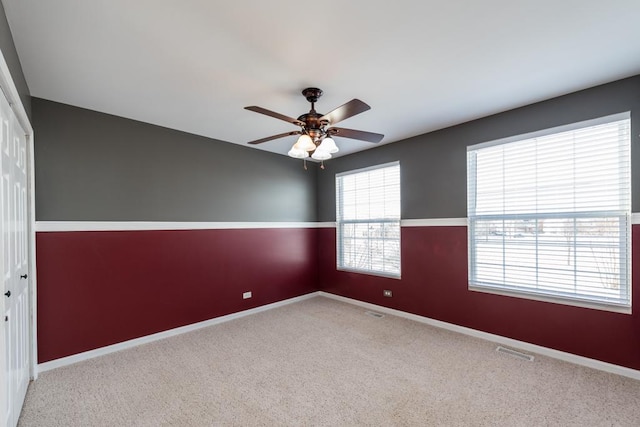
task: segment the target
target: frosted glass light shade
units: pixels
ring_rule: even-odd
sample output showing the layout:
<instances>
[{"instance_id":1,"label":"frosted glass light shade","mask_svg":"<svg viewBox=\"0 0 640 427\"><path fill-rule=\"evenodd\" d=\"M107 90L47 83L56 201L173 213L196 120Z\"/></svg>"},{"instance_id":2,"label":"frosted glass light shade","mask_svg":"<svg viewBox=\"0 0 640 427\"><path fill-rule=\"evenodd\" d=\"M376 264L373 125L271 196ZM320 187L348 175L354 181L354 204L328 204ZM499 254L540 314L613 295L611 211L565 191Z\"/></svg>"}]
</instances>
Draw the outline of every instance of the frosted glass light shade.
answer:
<instances>
[{"instance_id":1,"label":"frosted glass light shade","mask_svg":"<svg viewBox=\"0 0 640 427\"><path fill-rule=\"evenodd\" d=\"M308 151L313 151L317 148L313 142L313 141L309 135L304 134L299 137L298 141L294 144L294 148L301 150Z\"/></svg>"},{"instance_id":2,"label":"frosted glass light shade","mask_svg":"<svg viewBox=\"0 0 640 427\"><path fill-rule=\"evenodd\" d=\"M336 153L340 150L339 149L332 138L328 137L325 137L319 147L318 148L318 150L326 152L331 154Z\"/></svg>"},{"instance_id":3,"label":"frosted glass light shade","mask_svg":"<svg viewBox=\"0 0 640 427\"><path fill-rule=\"evenodd\" d=\"M296 148L297 143L296 145L295 143L294 145L288 153L289 156L295 158L299 159L303 159L309 157L309 152L301 149Z\"/></svg>"},{"instance_id":4,"label":"frosted glass light shade","mask_svg":"<svg viewBox=\"0 0 640 427\"><path fill-rule=\"evenodd\" d=\"M316 150L312 155L311 157L316 160L327 160L331 158L332 157L331 154L325 151L321 150Z\"/></svg>"}]
</instances>

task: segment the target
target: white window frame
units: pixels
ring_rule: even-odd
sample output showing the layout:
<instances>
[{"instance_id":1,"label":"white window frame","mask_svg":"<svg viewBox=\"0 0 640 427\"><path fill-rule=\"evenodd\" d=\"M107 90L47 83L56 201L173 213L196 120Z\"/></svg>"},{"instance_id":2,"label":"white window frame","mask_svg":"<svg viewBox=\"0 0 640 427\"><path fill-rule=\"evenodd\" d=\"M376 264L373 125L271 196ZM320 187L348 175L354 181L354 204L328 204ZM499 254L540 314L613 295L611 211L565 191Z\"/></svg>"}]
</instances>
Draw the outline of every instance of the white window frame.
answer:
<instances>
[{"instance_id":1,"label":"white window frame","mask_svg":"<svg viewBox=\"0 0 640 427\"><path fill-rule=\"evenodd\" d=\"M476 165L472 153L485 148L513 143L540 137L572 131L622 120L628 120L630 129L630 112L625 112L595 119L488 142L467 147L467 172L468 188L467 192L468 206L468 253L469 263L468 270L470 290L578 306L630 314L632 297L631 292L632 285L631 274L631 202L630 185L631 177L630 170L626 171L629 181L628 208L623 211L609 211L588 213L582 212L566 212L559 215L564 218L575 220L579 218L598 217L618 218L620 230L619 237L621 241L619 249L620 270L618 276L624 284L620 290L620 301L612 301L605 298L589 297L582 295L563 295L559 293L547 291L533 290L529 287L520 287L507 283L498 284L494 283L482 283L477 280L475 267L476 255L476 239L480 237L476 232L476 223L480 220L492 220L503 221L526 219L533 220L545 218L554 214L540 215L533 212L521 214L478 215L474 212L477 201L474 192ZM631 168L631 143L630 134L626 152L628 167ZM538 244L536 239L536 249Z\"/></svg>"},{"instance_id":2,"label":"white window frame","mask_svg":"<svg viewBox=\"0 0 640 427\"><path fill-rule=\"evenodd\" d=\"M345 219L341 217L344 199L339 184L339 180L345 176L368 172L375 170L393 167L397 167L400 176L400 162L397 161L344 172L336 174L336 266L337 270L371 275L397 279L401 279L401 214L397 217L390 217L359 219ZM356 268L344 266L344 246L343 231L345 226L355 224L362 224L364 223L397 226L398 232L397 245L398 243L398 268L397 272L364 268ZM400 205L401 190L401 179L399 176L398 187L398 202ZM382 240L396 240L394 239L382 238ZM400 206L398 206L398 211L400 211Z\"/></svg>"}]
</instances>

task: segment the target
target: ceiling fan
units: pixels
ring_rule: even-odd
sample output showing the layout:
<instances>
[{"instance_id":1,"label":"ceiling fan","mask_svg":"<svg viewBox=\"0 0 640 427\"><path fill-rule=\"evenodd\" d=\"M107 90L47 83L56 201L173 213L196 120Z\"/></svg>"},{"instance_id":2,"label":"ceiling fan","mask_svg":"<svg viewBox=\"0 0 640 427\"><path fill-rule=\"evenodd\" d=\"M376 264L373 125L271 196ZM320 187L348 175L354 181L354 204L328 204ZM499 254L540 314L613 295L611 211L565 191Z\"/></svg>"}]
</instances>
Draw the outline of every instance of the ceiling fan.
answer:
<instances>
[{"instance_id":1,"label":"ceiling fan","mask_svg":"<svg viewBox=\"0 0 640 427\"><path fill-rule=\"evenodd\" d=\"M301 135L288 153L290 157L305 159L309 157L322 161L331 158L331 154L340 151L331 137L336 136L378 143L383 139L384 135L375 133L343 128L333 127L336 123L361 113L370 109L370 106L358 99L354 99L323 115L315 111L315 104L324 92L317 88L307 88L302 91L302 95L312 104L309 112L301 115L296 119L256 106L245 107L246 110L252 111L276 118L294 124L301 129L271 136L249 142L253 145L288 136Z\"/></svg>"}]
</instances>

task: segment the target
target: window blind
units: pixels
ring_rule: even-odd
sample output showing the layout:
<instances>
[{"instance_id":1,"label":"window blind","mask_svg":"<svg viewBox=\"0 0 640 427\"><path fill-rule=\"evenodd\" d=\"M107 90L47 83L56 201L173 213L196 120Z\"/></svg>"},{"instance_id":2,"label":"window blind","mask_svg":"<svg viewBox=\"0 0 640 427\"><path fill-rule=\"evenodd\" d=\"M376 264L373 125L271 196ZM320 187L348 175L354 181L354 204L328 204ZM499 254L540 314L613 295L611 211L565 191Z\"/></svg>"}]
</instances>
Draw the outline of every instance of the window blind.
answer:
<instances>
[{"instance_id":1,"label":"window blind","mask_svg":"<svg viewBox=\"0 0 640 427\"><path fill-rule=\"evenodd\" d=\"M469 288L507 290L521 294L546 295L562 299L577 300L630 307L630 218L631 214L630 183L630 125L629 112L505 142L497 142L467 148L468 189Z\"/></svg>"},{"instance_id":2,"label":"window blind","mask_svg":"<svg viewBox=\"0 0 640 427\"><path fill-rule=\"evenodd\" d=\"M337 269L350 270L400 278L400 164L395 162L374 167L336 174L337 262Z\"/></svg>"}]
</instances>

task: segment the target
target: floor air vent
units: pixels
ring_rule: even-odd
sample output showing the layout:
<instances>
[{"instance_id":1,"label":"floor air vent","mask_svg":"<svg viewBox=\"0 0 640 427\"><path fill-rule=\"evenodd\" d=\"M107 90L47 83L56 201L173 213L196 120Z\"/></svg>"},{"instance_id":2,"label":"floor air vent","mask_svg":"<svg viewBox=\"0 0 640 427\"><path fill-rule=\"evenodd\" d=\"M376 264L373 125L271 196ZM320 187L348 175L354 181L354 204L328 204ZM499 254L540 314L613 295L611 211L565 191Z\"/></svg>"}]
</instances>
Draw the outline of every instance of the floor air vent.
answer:
<instances>
[{"instance_id":1,"label":"floor air vent","mask_svg":"<svg viewBox=\"0 0 640 427\"><path fill-rule=\"evenodd\" d=\"M366 311L365 314L371 317L378 318L383 318L384 316L383 314L371 311Z\"/></svg>"},{"instance_id":2,"label":"floor air vent","mask_svg":"<svg viewBox=\"0 0 640 427\"><path fill-rule=\"evenodd\" d=\"M530 361L530 362L534 361L534 356L511 349L500 346L499 345L496 349L497 352L509 355L523 360Z\"/></svg>"}]
</instances>

